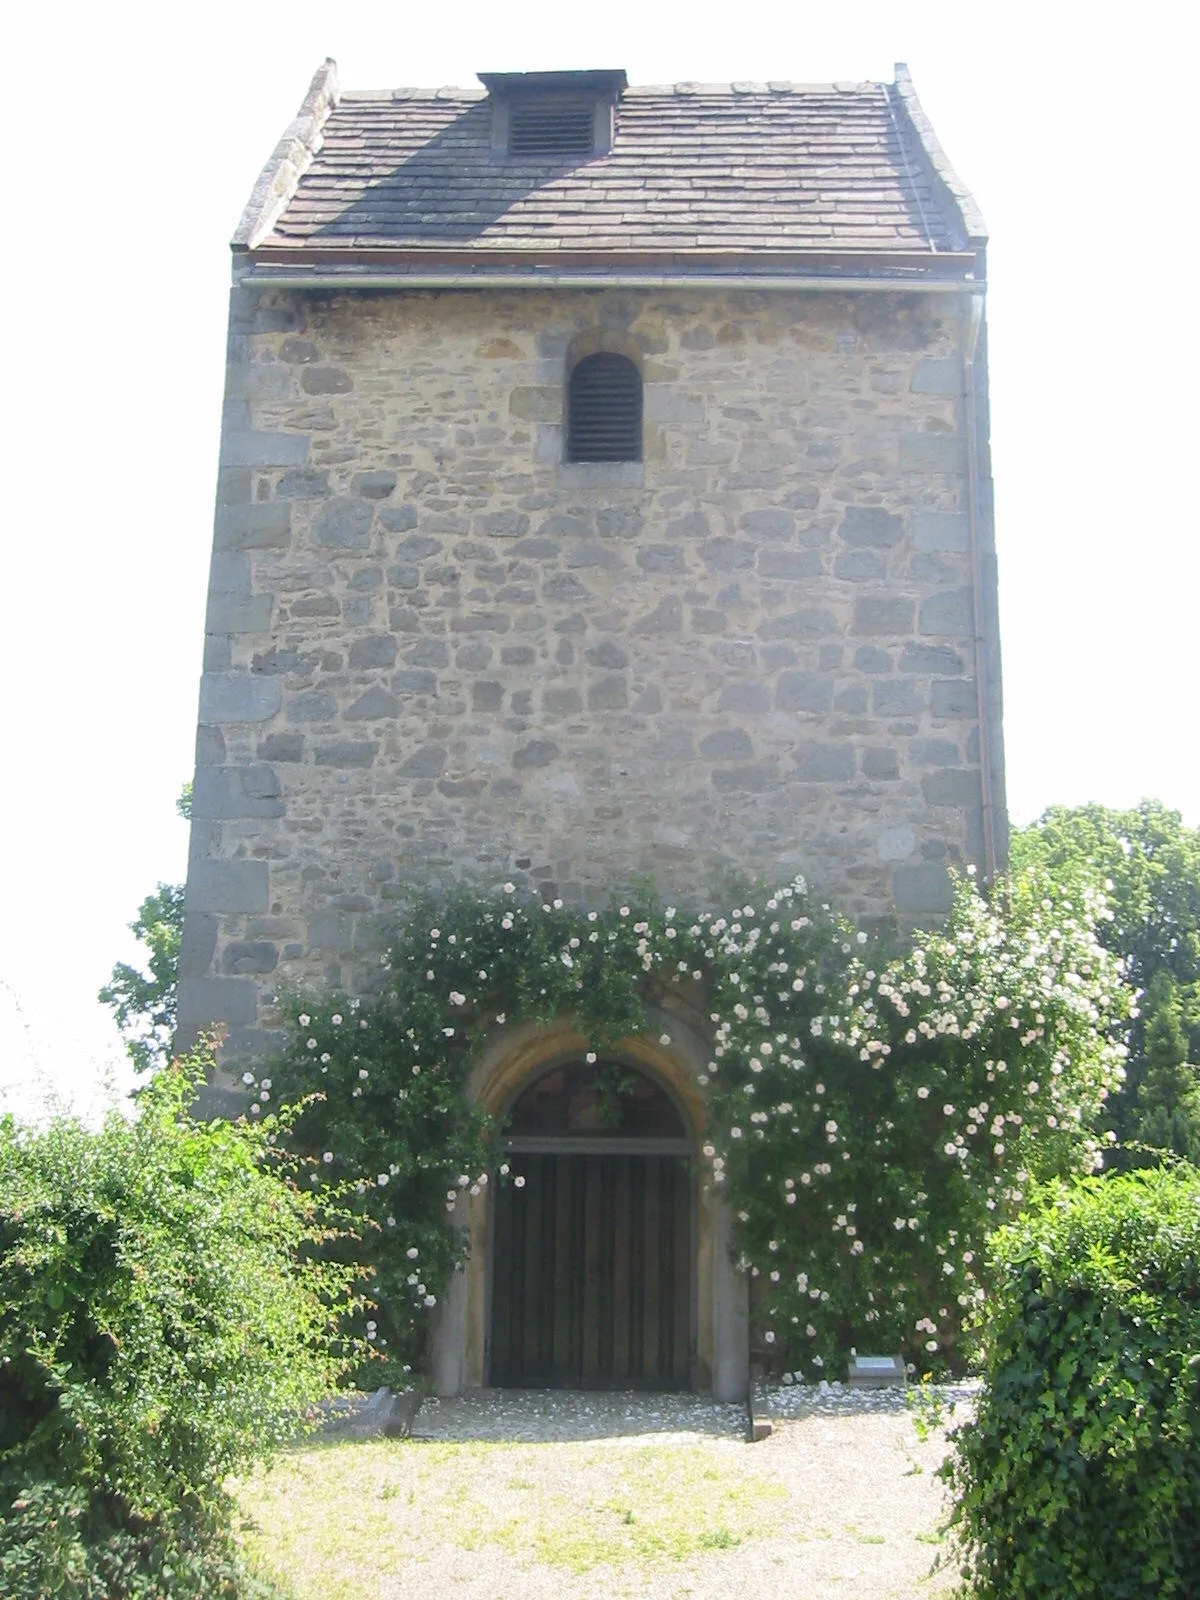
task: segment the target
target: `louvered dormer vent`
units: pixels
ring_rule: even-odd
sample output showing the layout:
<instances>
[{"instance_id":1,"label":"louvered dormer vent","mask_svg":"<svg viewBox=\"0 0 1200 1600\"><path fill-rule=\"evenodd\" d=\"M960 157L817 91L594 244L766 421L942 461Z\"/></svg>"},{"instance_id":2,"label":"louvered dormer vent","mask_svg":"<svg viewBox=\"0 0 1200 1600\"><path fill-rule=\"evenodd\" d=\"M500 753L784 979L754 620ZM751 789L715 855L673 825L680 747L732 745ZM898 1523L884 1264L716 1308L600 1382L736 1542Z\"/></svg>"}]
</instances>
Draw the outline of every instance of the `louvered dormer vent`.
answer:
<instances>
[{"instance_id":1,"label":"louvered dormer vent","mask_svg":"<svg viewBox=\"0 0 1200 1600\"><path fill-rule=\"evenodd\" d=\"M585 156L592 153L594 146L595 109L591 102L570 104L539 99L525 104L514 102L509 113L509 151L511 155L529 157L564 155Z\"/></svg>"},{"instance_id":2,"label":"louvered dormer vent","mask_svg":"<svg viewBox=\"0 0 1200 1600\"><path fill-rule=\"evenodd\" d=\"M493 111L491 157L498 161L583 161L612 150L617 102L627 83L624 70L607 69L581 71L477 74L487 90Z\"/></svg>"}]
</instances>

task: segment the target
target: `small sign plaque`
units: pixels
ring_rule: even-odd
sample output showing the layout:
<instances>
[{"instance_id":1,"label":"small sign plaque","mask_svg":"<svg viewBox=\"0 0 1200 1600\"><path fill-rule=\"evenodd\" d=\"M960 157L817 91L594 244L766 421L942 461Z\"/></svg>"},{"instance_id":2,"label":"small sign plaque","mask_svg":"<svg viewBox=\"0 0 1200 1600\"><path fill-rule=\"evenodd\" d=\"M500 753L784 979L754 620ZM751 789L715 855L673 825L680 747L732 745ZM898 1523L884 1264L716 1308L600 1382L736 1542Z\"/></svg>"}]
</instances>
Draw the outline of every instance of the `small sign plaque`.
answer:
<instances>
[{"instance_id":1,"label":"small sign plaque","mask_svg":"<svg viewBox=\"0 0 1200 1600\"><path fill-rule=\"evenodd\" d=\"M902 1356L864 1356L854 1356L849 1362L848 1379L851 1386L864 1387L877 1387L906 1384L906 1374L905 1365Z\"/></svg>"}]
</instances>

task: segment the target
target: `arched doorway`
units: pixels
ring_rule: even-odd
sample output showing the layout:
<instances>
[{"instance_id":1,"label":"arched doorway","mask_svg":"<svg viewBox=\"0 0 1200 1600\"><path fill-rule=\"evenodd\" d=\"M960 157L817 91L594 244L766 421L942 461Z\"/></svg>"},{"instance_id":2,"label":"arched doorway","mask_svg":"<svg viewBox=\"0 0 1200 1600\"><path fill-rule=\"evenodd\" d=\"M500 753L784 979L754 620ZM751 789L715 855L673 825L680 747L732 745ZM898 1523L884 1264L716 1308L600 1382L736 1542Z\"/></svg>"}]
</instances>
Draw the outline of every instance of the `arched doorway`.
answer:
<instances>
[{"instance_id":1,"label":"arched doorway","mask_svg":"<svg viewBox=\"0 0 1200 1600\"><path fill-rule=\"evenodd\" d=\"M571 1059L545 1069L514 1098L501 1123L510 1175L494 1191L488 1381L498 1387L685 1389L691 1387L696 1347L696 1235L692 1143L684 1116L670 1092L645 1071L622 1062Z\"/></svg>"}]
</instances>

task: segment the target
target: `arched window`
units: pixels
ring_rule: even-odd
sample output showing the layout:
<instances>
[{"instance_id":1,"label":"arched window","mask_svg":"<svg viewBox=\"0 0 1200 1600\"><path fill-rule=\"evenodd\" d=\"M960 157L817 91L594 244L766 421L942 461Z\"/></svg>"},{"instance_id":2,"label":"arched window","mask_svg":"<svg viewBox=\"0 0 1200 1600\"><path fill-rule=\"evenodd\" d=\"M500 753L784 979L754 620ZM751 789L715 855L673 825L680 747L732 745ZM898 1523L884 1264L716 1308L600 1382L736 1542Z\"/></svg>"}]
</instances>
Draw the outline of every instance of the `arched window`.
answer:
<instances>
[{"instance_id":1,"label":"arched window","mask_svg":"<svg viewBox=\"0 0 1200 1600\"><path fill-rule=\"evenodd\" d=\"M633 361L615 352L600 352L583 357L570 373L568 398L567 460L571 462L636 462L642 459L642 378Z\"/></svg>"}]
</instances>

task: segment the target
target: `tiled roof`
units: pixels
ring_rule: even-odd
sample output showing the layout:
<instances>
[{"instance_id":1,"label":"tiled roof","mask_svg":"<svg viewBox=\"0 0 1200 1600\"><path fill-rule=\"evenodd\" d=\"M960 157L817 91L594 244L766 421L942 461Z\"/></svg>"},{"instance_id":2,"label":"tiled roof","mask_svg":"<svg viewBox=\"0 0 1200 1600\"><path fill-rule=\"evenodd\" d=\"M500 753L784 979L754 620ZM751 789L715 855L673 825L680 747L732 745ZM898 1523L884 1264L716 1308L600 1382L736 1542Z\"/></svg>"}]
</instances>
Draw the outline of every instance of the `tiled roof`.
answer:
<instances>
[{"instance_id":1,"label":"tiled roof","mask_svg":"<svg viewBox=\"0 0 1200 1600\"><path fill-rule=\"evenodd\" d=\"M629 88L618 101L613 148L590 157L508 160L492 151L492 102L478 90L423 90L331 93L310 136L299 176L241 240L262 260L318 257L334 261L384 252L420 257L448 251L468 261L622 257L731 257L778 261L837 256L874 258L966 252L982 242L982 223L943 158L907 82L898 72L898 84L743 84Z\"/></svg>"}]
</instances>

